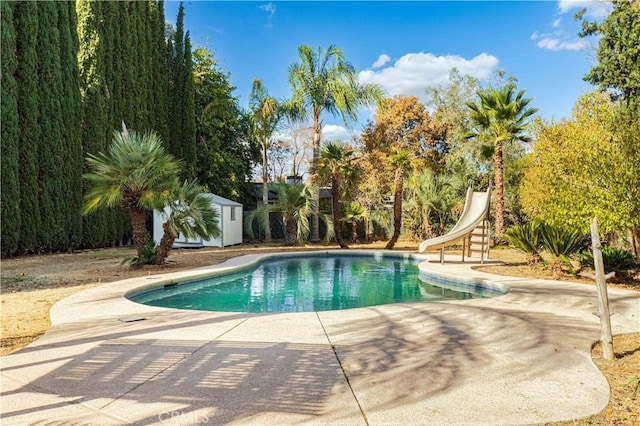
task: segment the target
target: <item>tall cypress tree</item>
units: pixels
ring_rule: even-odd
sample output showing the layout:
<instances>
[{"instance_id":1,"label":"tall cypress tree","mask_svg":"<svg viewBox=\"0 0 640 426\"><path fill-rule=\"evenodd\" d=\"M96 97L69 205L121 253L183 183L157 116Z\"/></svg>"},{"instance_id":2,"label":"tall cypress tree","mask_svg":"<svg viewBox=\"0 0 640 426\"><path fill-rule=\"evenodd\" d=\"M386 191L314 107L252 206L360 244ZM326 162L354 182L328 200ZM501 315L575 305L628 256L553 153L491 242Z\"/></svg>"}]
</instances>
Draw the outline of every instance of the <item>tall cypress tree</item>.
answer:
<instances>
[{"instance_id":1,"label":"tall cypress tree","mask_svg":"<svg viewBox=\"0 0 640 426\"><path fill-rule=\"evenodd\" d=\"M168 109L169 127L169 151L177 158L181 159L188 165L193 165L196 159L195 122L195 108L193 74L193 64L189 34L184 34L184 9L181 2L176 21L176 28L174 32L169 38L170 63L169 104ZM194 172L187 167L186 177L192 177Z\"/></svg>"},{"instance_id":2,"label":"tall cypress tree","mask_svg":"<svg viewBox=\"0 0 640 426\"><path fill-rule=\"evenodd\" d=\"M100 151L104 152L106 147L106 135L111 126L107 119L107 95L108 89L104 80L105 54L103 30L106 25L103 21L102 8L112 2L95 2L87 0L79 0L76 4L78 23L78 34L80 45L78 56L78 63L80 78L80 90L82 102L82 140L84 153L96 154ZM83 217L83 246L90 247L96 247L103 246L107 241L107 225L109 214L103 210L98 210L94 214ZM83 186L86 192L88 185L85 181ZM87 165L83 164L85 172L88 172Z\"/></svg>"},{"instance_id":3,"label":"tall cypress tree","mask_svg":"<svg viewBox=\"0 0 640 426\"><path fill-rule=\"evenodd\" d=\"M113 130L121 128L123 120L130 128L134 125L128 106L131 102L131 94L128 88L132 85L131 76L131 67L135 66L130 59L132 53L130 39L126 28L129 24L129 2L109 2L103 6L103 20L109 25L103 29L105 49L104 55L109 63L105 70L105 82L108 86L110 96L105 101L108 115L105 130L105 150L111 142ZM129 232L130 228L128 215L120 208L107 211L108 218L107 239L111 245L121 241Z\"/></svg>"},{"instance_id":4,"label":"tall cypress tree","mask_svg":"<svg viewBox=\"0 0 640 426\"><path fill-rule=\"evenodd\" d=\"M40 212L42 223L41 231L43 248L50 251L68 247L68 236L66 231L64 215L66 211L66 186L63 178L64 154L62 137L63 119L61 106L62 88L62 79L59 52L60 48L58 25L58 7L55 2L38 2L38 58L39 108L41 117L47 117L46 121L41 119L41 136L39 164L40 196Z\"/></svg>"},{"instance_id":5,"label":"tall cypress tree","mask_svg":"<svg viewBox=\"0 0 640 426\"><path fill-rule=\"evenodd\" d=\"M182 131L183 137L183 155L182 159L187 166L185 172L187 174L186 178L191 179L195 178L196 152L196 139L195 116L195 90L193 78L193 62L189 32L186 33L185 40L184 63L184 81L183 85L184 89L184 99L182 121L183 127Z\"/></svg>"},{"instance_id":6,"label":"tall cypress tree","mask_svg":"<svg viewBox=\"0 0 640 426\"><path fill-rule=\"evenodd\" d=\"M137 108L136 114L138 123L138 129L143 130L151 130L150 115L151 106L149 102L149 96L150 88L149 80L150 76L149 69L149 65L151 58L151 54L148 43L148 37L152 27L147 26L149 14L149 1L135 2L134 15L135 13L134 28L136 37L137 55L140 59L138 66L136 68L137 100L136 104Z\"/></svg>"},{"instance_id":7,"label":"tall cypress tree","mask_svg":"<svg viewBox=\"0 0 640 426\"><path fill-rule=\"evenodd\" d=\"M153 120L153 127L161 138L164 143L168 143L169 137L169 129L167 111L168 81L168 66L167 62L169 58L167 51L167 44L165 37L164 4L162 0L157 3L151 2L151 31L152 37L150 51L153 52L151 69L150 73L152 86L151 90L152 98L151 104L154 109Z\"/></svg>"},{"instance_id":8,"label":"tall cypress tree","mask_svg":"<svg viewBox=\"0 0 640 426\"><path fill-rule=\"evenodd\" d=\"M177 158L183 159L183 152L182 117L184 98L184 69L183 65L184 51L183 39L184 35L183 19L184 17L184 9L181 2L178 12L175 31L169 38L171 56L169 64L170 79L168 116L169 122L169 152Z\"/></svg>"},{"instance_id":9,"label":"tall cypress tree","mask_svg":"<svg viewBox=\"0 0 640 426\"><path fill-rule=\"evenodd\" d=\"M136 98L135 87L135 69L136 65L140 59L135 57L137 47L134 42L132 31L132 17L129 12L130 2L118 4L120 19L120 51L122 55L118 60L122 66L122 71L121 80L122 84L123 116L121 119L132 129L138 129L138 124L136 118L134 102Z\"/></svg>"},{"instance_id":10,"label":"tall cypress tree","mask_svg":"<svg viewBox=\"0 0 640 426\"><path fill-rule=\"evenodd\" d=\"M41 226L40 221L38 196L40 184L38 178L38 156L39 142L41 138L39 121L38 94L38 63L36 50L38 42L38 11L36 2L16 2L15 6L16 10L15 16L17 33L17 50L18 66L15 79L20 82L18 87L19 137L18 141L19 153L20 209L19 252L24 253L36 250L41 244L39 238Z\"/></svg>"},{"instance_id":11,"label":"tall cypress tree","mask_svg":"<svg viewBox=\"0 0 640 426\"><path fill-rule=\"evenodd\" d=\"M130 119L126 114L126 104L130 101L124 96L128 93L125 86L130 83L130 76L125 75L129 63L126 59L132 54L125 45L128 36L127 31L129 2L102 2L101 8L95 10L100 19L98 29L101 57L99 71L105 88L101 93L104 110L104 115L102 122L101 146L98 150L90 153L105 152L111 142L112 134L115 129L120 129L123 120L130 126ZM104 244L113 245L122 240L128 226L128 222L125 213L120 209L112 209L101 212L105 215L105 240Z\"/></svg>"},{"instance_id":12,"label":"tall cypress tree","mask_svg":"<svg viewBox=\"0 0 640 426\"><path fill-rule=\"evenodd\" d=\"M151 8L155 6L155 2L147 1L143 3L143 13L140 30L142 32L139 36L141 42L144 46L145 52L144 70L142 71L143 83L143 94L145 106L143 111L145 123L144 126L145 129L155 130L155 107L153 104L154 93L153 95L153 74L152 67L154 62L154 58L158 52L154 52L153 37L155 29L155 11Z\"/></svg>"},{"instance_id":13,"label":"tall cypress tree","mask_svg":"<svg viewBox=\"0 0 640 426\"><path fill-rule=\"evenodd\" d=\"M2 216L1 227L1 243L3 256L12 254L18 249L18 243L20 223L18 165L18 113L17 100L18 90L14 75L16 71L16 34L14 24L14 3L1 2L1 44L2 52L1 69L2 73L1 82L1 136L2 140L1 147L1 211Z\"/></svg>"},{"instance_id":14,"label":"tall cypress tree","mask_svg":"<svg viewBox=\"0 0 640 426\"><path fill-rule=\"evenodd\" d=\"M61 112L65 117L61 124L61 134L63 146L63 167L62 167L65 192L66 208L64 214L65 226L69 243L68 248L75 248L80 244L82 237L82 193L78 190L82 184L82 166L81 117L82 119L77 58L78 42L76 29L77 25L76 21L75 6L73 2L55 2L59 11L58 18L58 26L60 37L60 60L62 81Z\"/></svg>"}]
</instances>

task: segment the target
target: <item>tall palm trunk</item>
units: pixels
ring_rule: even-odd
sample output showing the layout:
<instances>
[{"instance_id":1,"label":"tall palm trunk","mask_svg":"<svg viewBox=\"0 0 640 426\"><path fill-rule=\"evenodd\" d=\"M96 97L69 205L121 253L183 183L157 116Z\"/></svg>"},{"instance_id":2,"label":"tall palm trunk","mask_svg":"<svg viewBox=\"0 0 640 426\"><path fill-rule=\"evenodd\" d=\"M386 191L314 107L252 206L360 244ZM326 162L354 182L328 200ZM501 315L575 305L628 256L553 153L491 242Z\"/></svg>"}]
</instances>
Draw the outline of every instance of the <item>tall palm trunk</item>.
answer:
<instances>
[{"instance_id":1,"label":"tall palm trunk","mask_svg":"<svg viewBox=\"0 0 640 426\"><path fill-rule=\"evenodd\" d=\"M320 156L321 128L319 118L320 111L316 108L314 108L313 136L312 140L313 150L313 162L315 163ZM320 242L319 231L319 197L320 191L318 190L315 196L316 197L313 209L310 226L310 242Z\"/></svg>"},{"instance_id":2,"label":"tall palm trunk","mask_svg":"<svg viewBox=\"0 0 640 426\"><path fill-rule=\"evenodd\" d=\"M496 141L494 155L495 181L495 195L496 205L495 209L496 221L494 242L498 243L502 240L502 236L506 230L504 218L505 214L504 193L504 171L503 148L503 141Z\"/></svg>"},{"instance_id":3,"label":"tall palm trunk","mask_svg":"<svg viewBox=\"0 0 640 426\"><path fill-rule=\"evenodd\" d=\"M428 217L424 219L423 226L423 233L422 237L425 239L432 238L434 234L431 222L429 218Z\"/></svg>"},{"instance_id":4,"label":"tall palm trunk","mask_svg":"<svg viewBox=\"0 0 640 426\"><path fill-rule=\"evenodd\" d=\"M263 197L263 205L266 207L268 204L268 169L267 148L267 144L264 140L262 145L263 151L262 162L263 170L263 174L262 178L263 184L262 186L263 190L262 199ZM268 210L265 210L266 219L265 222L265 242L271 242L271 232L270 225L269 214Z\"/></svg>"},{"instance_id":5,"label":"tall palm trunk","mask_svg":"<svg viewBox=\"0 0 640 426\"><path fill-rule=\"evenodd\" d=\"M290 217L285 220L284 226L284 230L285 244L288 246L294 246L298 244L297 235L297 226L296 221L294 217Z\"/></svg>"},{"instance_id":6,"label":"tall palm trunk","mask_svg":"<svg viewBox=\"0 0 640 426\"><path fill-rule=\"evenodd\" d=\"M352 226L352 232L351 237L352 243L357 243L358 238L357 227L357 221L353 220L351 224Z\"/></svg>"},{"instance_id":7,"label":"tall palm trunk","mask_svg":"<svg viewBox=\"0 0 640 426\"><path fill-rule=\"evenodd\" d=\"M133 241L139 255L141 254L141 250L145 243L147 238L146 222L147 214L147 210L142 208L136 207L129 207L128 210L131 218L133 238Z\"/></svg>"},{"instance_id":8,"label":"tall palm trunk","mask_svg":"<svg viewBox=\"0 0 640 426\"><path fill-rule=\"evenodd\" d=\"M636 259L640 260L640 225L633 227L629 232L629 241L631 245L631 250Z\"/></svg>"},{"instance_id":9,"label":"tall palm trunk","mask_svg":"<svg viewBox=\"0 0 640 426\"><path fill-rule=\"evenodd\" d=\"M365 242L367 242L367 244L370 240L370 217L366 217L364 221L364 228Z\"/></svg>"},{"instance_id":10,"label":"tall palm trunk","mask_svg":"<svg viewBox=\"0 0 640 426\"><path fill-rule=\"evenodd\" d=\"M385 247L392 250L400 235L402 223L402 211L403 189L403 182L404 172L402 168L398 167L395 172L394 187L394 232L392 237Z\"/></svg>"},{"instance_id":11,"label":"tall palm trunk","mask_svg":"<svg viewBox=\"0 0 640 426\"><path fill-rule=\"evenodd\" d=\"M335 231L335 236L336 240L341 248L345 249L349 248L343 238L340 226L340 221L341 215L339 199L340 189L340 181L334 173L332 176L332 214Z\"/></svg>"},{"instance_id":12,"label":"tall palm trunk","mask_svg":"<svg viewBox=\"0 0 640 426\"><path fill-rule=\"evenodd\" d=\"M163 235L160 242L158 246L157 252L156 265L162 265L168 257L176 237L172 233L169 228L169 224L165 222L163 225Z\"/></svg>"}]
</instances>

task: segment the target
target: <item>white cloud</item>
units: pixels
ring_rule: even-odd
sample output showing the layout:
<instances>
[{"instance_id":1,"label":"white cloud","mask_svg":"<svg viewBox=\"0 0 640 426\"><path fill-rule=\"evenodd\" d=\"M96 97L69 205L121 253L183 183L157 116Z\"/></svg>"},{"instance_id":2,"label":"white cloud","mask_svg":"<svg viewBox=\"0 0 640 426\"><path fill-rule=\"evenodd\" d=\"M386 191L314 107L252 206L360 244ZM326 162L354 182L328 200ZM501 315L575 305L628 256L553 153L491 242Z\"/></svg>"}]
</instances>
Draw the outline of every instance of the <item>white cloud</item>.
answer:
<instances>
[{"instance_id":1,"label":"white cloud","mask_svg":"<svg viewBox=\"0 0 640 426\"><path fill-rule=\"evenodd\" d=\"M580 39L569 41L548 37L544 37L535 44L541 48L553 51L568 50L582 50L586 48L590 45L586 40Z\"/></svg>"},{"instance_id":2,"label":"white cloud","mask_svg":"<svg viewBox=\"0 0 640 426\"><path fill-rule=\"evenodd\" d=\"M275 15L276 9L276 5L272 3L268 3L263 5L259 6L260 10L267 12L268 16L267 17L267 22L265 25L266 28L273 28L273 16Z\"/></svg>"},{"instance_id":3,"label":"white cloud","mask_svg":"<svg viewBox=\"0 0 640 426\"><path fill-rule=\"evenodd\" d=\"M327 124L322 127L322 141L337 141L350 142L357 133L344 127L339 125Z\"/></svg>"},{"instance_id":4,"label":"white cloud","mask_svg":"<svg viewBox=\"0 0 640 426\"><path fill-rule=\"evenodd\" d=\"M573 38L571 39L566 36L564 30L557 30L553 32L541 34L536 31L532 34L531 39L535 41L537 46L541 48L553 51L570 50L576 51L585 49L589 47L590 43L586 39Z\"/></svg>"},{"instance_id":5,"label":"white cloud","mask_svg":"<svg viewBox=\"0 0 640 426\"><path fill-rule=\"evenodd\" d=\"M606 17L612 10L613 6L609 1L601 0L558 0L558 9L560 16L555 19L552 24L553 31L549 33L540 33L536 31L532 34L531 39L536 41L536 45L541 48L553 51L574 50L581 50L589 48L592 45L585 39L581 39L576 37L577 30L572 30L572 35L567 35L562 20L564 14L571 12L576 12L582 8L586 8L585 18L594 19L599 21Z\"/></svg>"},{"instance_id":6,"label":"white cloud","mask_svg":"<svg viewBox=\"0 0 640 426\"><path fill-rule=\"evenodd\" d=\"M260 9L272 15L276 12L276 5L273 4L273 3L270 3L260 6Z\"/></svg>"},{"instance_id":7,"label":"white cloud","mask_svg":"<svg viewBox=\"0 0 640 426\"><path fill-rule=\"evenodd\" d=\"M381 54L378 58L371 66L372 70L373 69L379 68L389 62L392 59L386 54Z\"/></svg>"},{"instance_id":8,"label":"white cloud","mask_svg":"<svg viewBox=\"0 0 640 426\"><path fill-rule=\"evenodd\" d=\"M562 14L572 11L574 9L579 9L586 8L587 10L585 16L593 18L605 18L612 10L613 6L609 1L601 0L558 0L558 8Z\"/></svg>"},{"instance_id":9,"label":"white cloud","mask_svg":"<svg viewBox=\"0 0 640 426\"><path fill-rule=\"evenodd\" d=\"M225 33L222 29L215 27L211 26L207 26L206 28L211 31L218 34L224 35Z\"/></svg>"},{"instance_id":10,"label":"white cloud","mask_svg":"<svg viewBox=\"0 0 640 426\"><path fill-rule=\"evenodd\" d=\"M408 53L403 56L392 65L378 70L368 69L360 72L358 78L361 83L378 84L382 86L390 96L401 94L417 96L422 101L426 100L425 88L448 84L450 71L455 67L463 75L469 75L479 79L487 79L497 67L499 62L496 57L483 53L471 59L466 59L457 55L437 56L430 53Z\"/></svg>"}]
</instances>

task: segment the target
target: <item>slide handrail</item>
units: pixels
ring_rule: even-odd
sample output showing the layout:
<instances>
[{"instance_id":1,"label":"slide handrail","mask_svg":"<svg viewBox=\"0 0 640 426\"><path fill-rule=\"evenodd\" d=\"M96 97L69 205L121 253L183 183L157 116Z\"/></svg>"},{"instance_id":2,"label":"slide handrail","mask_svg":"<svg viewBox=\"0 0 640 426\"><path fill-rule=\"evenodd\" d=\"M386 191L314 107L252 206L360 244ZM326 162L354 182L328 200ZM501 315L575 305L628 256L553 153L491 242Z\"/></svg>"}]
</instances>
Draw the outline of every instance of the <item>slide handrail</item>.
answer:
<instances>
[{"instance_id":1,"label":"slide handrail","mask_svg":"<svg viewBox=\"0 0 640 426\"><path fill-rule=\"evenodd\" d=\"M422 253L431 247L442 247L443 245L450 244L470 234L484 219L488 218L490 206L491 192L491 185L489 185L486 192L473 192L471 187L468 188L465 203L462 214L452 229L447 234L437 237L425 240L420 245L418 251Z\"/></svg>"}]
</instances>

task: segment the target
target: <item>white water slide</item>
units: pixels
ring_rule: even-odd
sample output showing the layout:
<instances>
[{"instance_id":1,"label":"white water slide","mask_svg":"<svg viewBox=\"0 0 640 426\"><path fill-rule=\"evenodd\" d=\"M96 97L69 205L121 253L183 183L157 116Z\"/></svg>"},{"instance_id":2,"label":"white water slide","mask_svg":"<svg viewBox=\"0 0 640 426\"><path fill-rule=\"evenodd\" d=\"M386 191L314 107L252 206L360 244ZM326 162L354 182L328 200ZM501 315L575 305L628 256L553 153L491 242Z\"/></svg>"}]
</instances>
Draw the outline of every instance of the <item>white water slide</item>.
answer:
<instances>
[{"instance_id":1,"label":"white water slide","mask_svg":"<svg viewBox=\"0 0 640 426\"><path fill-rule=\"evenodd\" d=\"M470 257L474 257L479 254L481 262L488 256L489 246L489 217L491 193L491 188L490 184L486 192L473 192L471 187L468 188L463 212L455 225L447 234L426 240L421 243L418 250L422 253L431 248L440 248L440 262L444 263L444 247L462 241L463 246L462 251L462 260L464 263L465 253Z\"/></svg>"}]
</instances>

